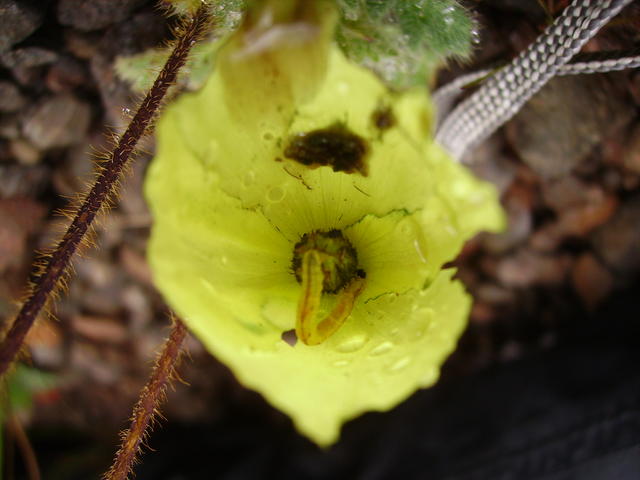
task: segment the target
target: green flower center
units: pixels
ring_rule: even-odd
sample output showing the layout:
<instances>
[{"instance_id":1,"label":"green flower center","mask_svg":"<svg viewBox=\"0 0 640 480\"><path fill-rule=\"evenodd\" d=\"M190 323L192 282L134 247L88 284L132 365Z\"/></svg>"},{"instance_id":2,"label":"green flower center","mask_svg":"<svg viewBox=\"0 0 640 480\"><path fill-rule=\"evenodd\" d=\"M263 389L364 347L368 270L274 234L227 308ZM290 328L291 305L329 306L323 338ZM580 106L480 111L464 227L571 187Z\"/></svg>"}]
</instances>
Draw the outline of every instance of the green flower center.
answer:
<instances>
[{"instance_id":1,"label":"green flower center","mask_svg":"<svg viewBox=\"0 0 640 480\"><path fill-rule=\"evenodd\" d=\"M315 231L304 234L294 248L292 266L297 282L302 283L302 260L306 252L313 250L317 251L320 255L323 278L323 288L322 293L336 293L357 277L365 278L365 272L359 269L356 250L340 230L335 229L328 231Z\"/></svg>"}]
</instances>

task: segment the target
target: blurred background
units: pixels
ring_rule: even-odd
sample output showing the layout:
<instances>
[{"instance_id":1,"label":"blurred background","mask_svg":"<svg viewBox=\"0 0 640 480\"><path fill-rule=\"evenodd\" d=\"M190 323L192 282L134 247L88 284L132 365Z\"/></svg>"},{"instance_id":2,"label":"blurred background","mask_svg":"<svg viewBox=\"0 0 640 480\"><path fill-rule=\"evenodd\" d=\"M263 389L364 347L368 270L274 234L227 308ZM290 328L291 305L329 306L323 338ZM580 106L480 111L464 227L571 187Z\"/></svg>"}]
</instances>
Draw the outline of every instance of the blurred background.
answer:
<instances>
[{"instance_id":1,"label":"blurred background","mask_svg":"<svg viewBox=\"0 0 640 480\"><path fill-rule=\"evenodd\" d=\"M324 452L296 434L289 420L256 394L241 387L226 368L209 355L195 338L189 337L179 373L184 382L175 382L161 411L166 418L156 425L136 474L138 479L246 478L631 479L640 478L640 329L638 325L640 262L640 70L553 79L513 120L473 153L475 172L497 186L509 218L509 229L501 235L480 235L468 244L456 262L460 276L475 299L468 328L434 388L420 392L389 414L368 414L346 425L341 443ZM15 302L23 294L35 251L50 246L61 230L58 214L92 177L95 152L109 147L108 133L125 127L139 97L114 72L115 59L157 47L170 38L175 21L165 17L152 0L0 1L0 320L5 326L17 310ZM144 253L151 220L140 190L151 153L141 153L124 183L119 201L96 227L95 245L74 261L75 273L55 307L55 319L41 318L27 338L30 356L16 373L10 394L14 412L4 421L4 459L6 478L28 478L28 466L36 460L45 479L94 479L107 469L140 390L169 331L167 309L152 284ZM463 3L473 12L479 29L471 64L452 64L437 81L442 84L462 73L512 58L540 34L551 18L569 3L562 0L479 0ZM633 3L585 47L589 51L629 49L640 43L640 3ZM153 139L147 138L143 150L153 152Z\"/></svg>"}]
</instances>

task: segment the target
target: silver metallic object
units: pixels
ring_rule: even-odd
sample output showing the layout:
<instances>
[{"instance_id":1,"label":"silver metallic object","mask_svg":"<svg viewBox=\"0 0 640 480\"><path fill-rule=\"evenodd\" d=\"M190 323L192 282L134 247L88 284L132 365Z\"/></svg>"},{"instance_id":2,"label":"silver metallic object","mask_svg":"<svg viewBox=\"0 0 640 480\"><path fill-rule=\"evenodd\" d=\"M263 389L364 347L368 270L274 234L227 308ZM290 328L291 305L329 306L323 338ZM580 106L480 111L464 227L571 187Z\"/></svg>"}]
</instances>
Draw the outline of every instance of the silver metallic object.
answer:
<instances>
[{"instance_id":1,"label":"silver metallic object","mask_svg":"<svg viewBox=\"0 0 640 480\"><path fill-rule=\"evenodd\" d=\"M589 39L625 6L634 0L573 0L561 15L536 41L504 68L498 70L473 94L453 109L442 121L436 133L436 140L459 161L467 151L484 140L519 111L522 106L555 75L600 72L640 66L640 55L625 56L617 59L591 60L567 64ZM492 72L487 70L464 76L439 90L434 95L437 106L445 111L461 87Z\"/></svg>"}]
</instances>

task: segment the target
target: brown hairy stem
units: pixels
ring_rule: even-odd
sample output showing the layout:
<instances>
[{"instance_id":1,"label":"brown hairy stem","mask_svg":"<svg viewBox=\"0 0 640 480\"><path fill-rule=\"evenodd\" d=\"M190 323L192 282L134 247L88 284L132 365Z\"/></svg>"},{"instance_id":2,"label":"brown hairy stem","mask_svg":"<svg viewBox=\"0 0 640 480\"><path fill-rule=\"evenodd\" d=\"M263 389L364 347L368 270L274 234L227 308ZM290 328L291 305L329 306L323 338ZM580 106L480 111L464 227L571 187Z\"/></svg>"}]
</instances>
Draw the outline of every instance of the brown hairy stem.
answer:
<instances>
[{"instance_id":1,"label":"brown hairy stem","mask_svg":"<svg viewBox=\"0 0 640 480\"><path fill-rule=\"evenodd\" d=\"M158 359L148 382L142 390L139 399L134 408L130 428L121 434L122 438L121 446L116 455L114 462L109 470L104 476L104 480L126 480L131 472L137 455L140 451L149 424L153 419L159 405L163 398L167 385L171 378L180 355L182 343L186 335L186 327L179 319L175 318L170 336L164 345L162 353Z\"/></svg>"},{"instance_id":2,"label":"brown hairy stem","mask_svg":"<svg viewBox=\"0 0 640 480\"><path fill-rule=\"evenodd\" d=\"M206 30L210 17L207 4L203 3L194 15L176 44L171 54L147 95L143 100L135 115L106 162L102 167L101 172L76 213L71 224L53 252L42 267L36 266L35 278L30 295L22 306L13 324L0 345L0 376L5 373L19 351L29 330L45 304L49 295L63 279L71 258L77 249L97 214L113 194L119 178L137 143L150 125L168 89L174 82L179 71L186 61L192 46Z\"/></svg>"}]
</instances>

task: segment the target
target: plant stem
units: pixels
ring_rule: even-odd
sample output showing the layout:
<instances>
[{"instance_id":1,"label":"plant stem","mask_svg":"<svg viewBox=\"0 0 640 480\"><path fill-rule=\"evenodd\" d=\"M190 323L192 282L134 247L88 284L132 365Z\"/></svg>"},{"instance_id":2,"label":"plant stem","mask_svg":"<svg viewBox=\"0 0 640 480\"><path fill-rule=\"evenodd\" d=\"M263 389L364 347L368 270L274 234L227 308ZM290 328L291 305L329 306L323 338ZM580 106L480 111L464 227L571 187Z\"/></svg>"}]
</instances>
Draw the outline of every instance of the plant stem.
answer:
<instances>
[{"instance_id":1,"label":"plant stem","mask_svg":"<svg viewBox=\"0 0 640 480\"><path fill-rule=\"evenodd\" d=\"M193 45L206 30L210 18L207 5L203 2L187 26L149 92L143 100L131 122L102 168L101 172L80 207L63 237L47 260L43 267L36 266L35 280L30 295L22 306L13 324L0 346L0 376L6 372L20 349L29 330L48 299L49 295L64 277L71 258L77 249L97 214L115 191L117 182L137 143L153 120L169 87L174 83L179 71L184 64Z\"/></svg>"},{"instance_id":2,"label":"plant stem","mask_svg":"<svg viewBox=\"0 0 640 480\"><path fill-rule=\"evenodd\" d=\"M186 335L186 327L179 319L175 318L170 336L166 342L149 380L142 390L138 401L133 409L132 421L129 429L121 433L122 440L121 446L111 467L103 478L107 480L126 480L132 471L133 464L141 448L141 444L145 437L146 431L156 412L163 397L167 385L171 378L180 355L182 343Z\"/></svg>"}]
</instances>

